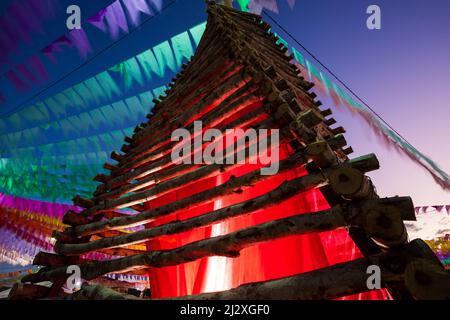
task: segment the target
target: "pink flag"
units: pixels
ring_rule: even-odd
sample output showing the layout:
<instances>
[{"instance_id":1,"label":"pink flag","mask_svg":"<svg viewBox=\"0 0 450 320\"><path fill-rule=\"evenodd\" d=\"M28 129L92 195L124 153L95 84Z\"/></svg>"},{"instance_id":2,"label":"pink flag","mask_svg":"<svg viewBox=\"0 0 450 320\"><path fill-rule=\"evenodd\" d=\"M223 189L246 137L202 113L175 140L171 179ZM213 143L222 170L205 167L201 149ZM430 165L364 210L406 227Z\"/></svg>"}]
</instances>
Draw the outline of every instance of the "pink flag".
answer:
<instances>
[{"instance_id":1,"label":"pink flag","mask_svg":"<svg viewBox=\"0 0 450 320\"><path fill-rule=\"evenodd\" d=\"M48 59L54 63L56 63L57 62L53 55L56 52L61 52L62 50L61 45L66 45L70 47L72 46L71 40L66 36L65 35L60 37L54 41L49 45L40 51L45 55L46 55Z\"/></svg>"},{"instance_id":2,"label":"pink flag","mask_svg":"<svg viewBox=\"0 0 450 320\"><path fill-rule=\"evenodd\" d=\"M28 87L12 70L10 70L5 73L5 76L18 91L24 91L28 89Z\"/></svg>"},{"instance_id":3,"label":"pink flag","mask_svg":"<svg viewBox=\"0 0 450 320\"><path fill-rule=\"evenodd\" d=\"M104 22L104 18L107 10L107 8L104 8L92 16L87 19L87 21L104 32L106 32L107 27L106 26Z\"/></svg>"},{"instance_id":4,"label":"pink flag","mask_svg":"<svg viewBox=\"0 0 450 320\"><path fill-rule=\"evenodd\" d=\"M48 76L47 70L46 70L44 65L40 59L37 55L33 55L28 59L28 63L40 77L40 78L44 80L48 80L49 77Z\"/></svg>"},{"instance_id":5,"label":"pink flag","mask_svg":"<svg viewBox=\"0 0 450 320\"><path fill-rule=\"evenodd\" d=\"M43 33L42 23L39 18L30 8L26 2L13 1L12 5L10 6L9 13L16 21L19 27L26 33L27 33L27 37L30 37L31 32L36 32Z\"/></svg>"},{"instance_id":6,"label":"pink flag","mask_svg":"<svg viewBox=\"0 0 450 320\"><path fill-rule=\"evenodd\" d=\"M85 59L88 53L93 52L86 34L82 28L79 29L75 29L69 32L68 37L70 40L72 44L78 51L80 55L83 59Z\"/></svg>"},{"instance_id":7,"label":"pink flag","mask_svg":"<svg viewBox=\"0 0 450 320\"><path fill-rule=\"evenodd\" d=\"M13 51L14 51L18 52L17 48L17 44L20 38L19 34L11 24L11 20L7 17L0 17L0 31L5 35L1 37L3 38L4 44L7 48L7 54Z\"/></svg>"},{"instance_id":8,"label":"pink flag","mask_svg":"<svg viewBox=\"0 0 450 320\"><path fill-rule=\"evenodd\" d=\"M16 66L16 70L25 78L31 82L35 84L39 83L34 75L28 68L25 64L20 64Z\"/></svg>"},{"instance_id":9,"label":"pink flag","mask_svg":"<svg viewBox=\"0 0 450 320\"><path fill-rule=\"evenodd\" d=\"M58 1L56 0L28 0L27 2L31 8L33 13L37 16L42 19L47 19L52 18L56 16L56 12L58 8Z\"/></svg>"}]
</instances>

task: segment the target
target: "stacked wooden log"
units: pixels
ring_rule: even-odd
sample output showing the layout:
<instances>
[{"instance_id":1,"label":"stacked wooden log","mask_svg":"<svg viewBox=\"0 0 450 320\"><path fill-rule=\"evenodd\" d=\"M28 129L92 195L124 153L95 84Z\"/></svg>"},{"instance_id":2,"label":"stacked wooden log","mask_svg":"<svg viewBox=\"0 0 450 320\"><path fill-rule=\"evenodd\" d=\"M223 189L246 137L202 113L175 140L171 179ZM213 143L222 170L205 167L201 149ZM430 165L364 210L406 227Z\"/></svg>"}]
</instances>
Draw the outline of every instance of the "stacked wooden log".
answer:
<instances>
[{"instance_id":1,"label":"stacked wooden log","mask_svg":"<svg viewBox=\"0 0 450 320\"><path fill-rule=\"evenodd\" d=\"M419 240L409 243L403 220L415 220L413 203L409 197L396 197L380 199L366 173L380 168L374 154L348 160L351 147L345 148L344 129L330 127L335 122L329 109L320 109L321 104L309 90L314 86L302 77L285 49L269 31L270 27L257 15L236 11L229 7L209 2L207 27L196 53L169 85L166 95L154 100L155 106L147 121L136 126L132 137L126 137L121 152L112 152L111 157L117 163L103 165L110 175L100 174L93 179L101 183L91 199L73 198L74 204L84 208L80 213L70 211L64 216L65 232L54 232L56 254L41 253L36 256L34 264L44 266L39 272L24 277L26 292L36 292L37 298L47 295L56 295L68 277L67 266L78 264L84 280L92 280L109 273L140 274L150 266L157 268L176 265L210 256L236 257L246 247L283 237L346 227L365 258L290 277L238 287L229 291L189 297L196 299L314 299L334 298L366 291L367 267L374 264L382 269L382 285L396 298L449 298L449 276L427 246ZM181 221L177 221L130 233L126 228L147 224L154 219L212 202L221 197L251 188L269 178L256 170L228 180L217 186L159 207L147 209L145 203L170 192L235 168L238 164L174 164L170 155L175 142L171 141L171 131L183 127L193 133L195 120L201 120L204 128L217 128L223 131L228 128L280 129L280 144L288 144L294 153L279 162L279 173L298 167L306 167L309 174L284 182L265 194L252 199ZM150 239L179 233L252 213L289 199L299 193L320 187L332 207L327 210L296 215L243 229L227 234L194 242L169 250L146 252L143 244ZM85 298L124 298L106 289L85 285L77 296ZM119 257L109 261L86 261L79 257L90 252L100 252ZM36 283L52 280L53 287L40 290ZM120 212L121 207L137 210L137 215L127 215ZM11 297L22 297L24 293L18 286L14 289ZM225 149L224 157L237 151ZM247 141L246 150L256 141Z\"/></svg>"}]
</instances>

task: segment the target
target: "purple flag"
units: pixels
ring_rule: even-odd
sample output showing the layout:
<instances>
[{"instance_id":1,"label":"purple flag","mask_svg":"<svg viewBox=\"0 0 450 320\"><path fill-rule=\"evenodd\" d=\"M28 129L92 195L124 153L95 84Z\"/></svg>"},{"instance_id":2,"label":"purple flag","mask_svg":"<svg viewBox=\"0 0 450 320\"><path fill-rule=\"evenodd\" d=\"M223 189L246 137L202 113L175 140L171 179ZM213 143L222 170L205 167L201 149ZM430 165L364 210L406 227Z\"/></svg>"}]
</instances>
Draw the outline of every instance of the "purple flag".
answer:
<instances>
[{"instance_id":1,"label":"purple flag","mask_svg":"<svg viewBox=\"0 0 450 320\"><path fill-rule=\"evenodd\" d=\"M421 207L415 207L414 212L415 210L416 215L419 214L420 208Z\"/></svg>"},{"instance_id":2,"label":"purple flag","mask_svg":"<svg viewBox=\"0 0 450 320\"><path fill-rule=\"evenodd\" d=\"M34 75L28 68L25 64L20 64L16 66L16 70L25 78L31 82L35 84L39 83Z\"/></svg>"},{"instance_id":3,"label":"purple flag","mask_svg":"<svg viewBox=\"0 0 450 320\"><path fill-rule=\"evenodd\" d=\"M107 27L106 26L103 20L104 20L105 15L107 10L107 8L104 8L92 16L87 19L87 21L104 32L106 32Z\"/></svg>"},{"instance_id":4,"label":"purple flag","mask_svg":"<svg viewBox=\"0 0 450 320\"><path fill-rule=\"evenodd\" d=\"M123 4L127 10L129 16L133 25L136 26L139 24L139 16L140 12L142 12L148 15L152 15L152 13L148 5L145 0L123 0Z\"/></svg>"},{"instance_id":5,"label":"purple flag","mask_svg":"<svg viewBox=\"0 0 450 320\"><path fill-rule=\"evenodd\" d=\"M28 63L40 77L44 80L48 80L49 77L48 76L47 70L46 70L44 65L40 59L37 55L33 55L28 59Z\"/></svg>"},{"instance_id":6,"label":"purple flag","mask_svg":"<svg viewBox=\"0 0 450 320\"><path fill-rule=\"evenodd\" d=\"M432 207L435 208L440 214L441 210L445 207L443 205L436 205Z\"/></svg>"},{"instance_id":7,"label":"purple flag","mask_svg":"<svg viewBox=\"0 0 450 320\"><path fill-rule=\"evenodd\" d=\"M260 15L263 9L267 9L272 11L278 13L278 8L276 0L252 0L248 5L250 12Z\"/></svg>"},{"instance_id":8,"label":"purple flag","mask_svg":"<svg viewBox=\"0 0 450 320\"><path fill-rule=\"evenodd\" d=\"M290 8L293 9L294 5L295 7L296 0L287 0L287 2Z\"/></svg>"},{"instance_id":9,"label":"purple flag","mask_svg":"<svg viewBox=\"0 0 450 320\"><path fill-rule=\"evenodd\" d=\"M163 5L162 0L149 0L154 6L157 12L161 12Z\"/></svg>"},{"instance_id":10,"label":"purple flag","mask_svg":"<svg viewBox=\"0 0 450 320\"><path fill-rule=\"evenodd\" d=\"M24 91L28 89L28 86L11 70L10 70L5 73L5 76L18 91Z\"/></svg>"},{"instance_id":11,"label":"purple flag","mask_svg":"<svg viewBox=\"0 0 450 320\"><path fill-rule=\"evenodd\" d=\"M54 63L56 63L57 62L53 55L56 52L61 52L62 50L61 45L66 45L70 47L72 46L72 44L70 40L67 36L64 35L55 40L49 45L40 51L45 55L46 55L48 59Z\"/></svg>"},{"instance_id":12,"label":"purple flag","mask_svg":"<svg viewBox=\"0 0 450 320\"><path fill-rule=\"evenodd\" d=\"M9 13L16 21L18 26L26 33L27 33L27 37L30 37L30 33L36 31L43 33L43 28L38 16L30 9L26 2L22 2L14 1L10 7Z\"/></svg>"},{"instance_id":13,"label":"purple flag","mask_svg":"<svg viewBox=\"0 0 450 320\"><path fill-rule=\"evenodd\" d=\"M31 8L34 14L42 19L46 19L55 17L58 4L57 0L27 0L28 4Z\"/></svg>"},{"instance_id":14,"label":"purple flag","mask_svg":"<svg viewBox=\"0 0 450 320\"><path fill-rule=\"evenodd\" d=\"M11 20L6 17L0 17L0 31L3 31L5 37L2 37L9 40L6 44L8 49L7 53L14 51L18 52L17 48L17 44L20 37L13 26L11 26Z\"/></svg>"},{"instance_id":15,"label":"purple flag","mask_svg":"<svg viewBox=\"0 0 450 320\"><path fill-rule=\"evenodd\" d=\"M119 34L119 28L128 33L128 27L126 17L122 7L119 0L117 0L107 7L105 16L109 29L109 31L113 39L117 39Z\"/></svg>"},{"instance_id":16,"label":"purple flag","mask_svg":"<svg viewBox=\"0 0 450 320\"><path fill-rule=\"evenodd\" d=\"M450 214L450 205L446 205L445 208L447 212L447 214Z\"/></svg>"},{"instance_id":17,"label":"purple flag","mask_svg":"<svg viewBox=\"0 0 450 320\"><path fill-rule=\"evenodd\" d=\"M84 60L88 54L88 53L92 52L92 49L86 34L83 29L79 28L81 29L75 29L69 32L68 36L72 44L78 51L80 55Z\"/></svg>"}]
</instances>

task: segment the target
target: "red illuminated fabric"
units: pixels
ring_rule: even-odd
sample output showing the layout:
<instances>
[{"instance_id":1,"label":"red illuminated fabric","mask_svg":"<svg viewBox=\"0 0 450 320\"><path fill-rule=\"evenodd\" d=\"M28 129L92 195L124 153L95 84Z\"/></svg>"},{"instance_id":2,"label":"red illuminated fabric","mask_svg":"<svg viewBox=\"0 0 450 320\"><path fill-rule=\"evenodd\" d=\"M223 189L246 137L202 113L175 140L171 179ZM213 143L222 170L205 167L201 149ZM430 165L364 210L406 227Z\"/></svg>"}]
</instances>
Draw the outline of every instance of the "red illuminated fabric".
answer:
<instances>
[{"instance_id":1,"label":"red illuminated fabric","mask_svg":"<svg viewBox=\"0 0 450 320\"><path fill-rule=\"evenodd\" d=\"M246 283L274 279L293 275L329 266L334 264L359 258L361 254L345 230L341 229L335 231L303 235L291 236L252 246L241 251L241 255L237 258L217 257L210 257L176 266L148 269L153 298L163 298L226 290ZM315 189L300 194L272 207L259 211L247 216L231 218L224 222L178 234L159 237L148 242L147 247L149 251L170 249L195 241L224 234L261 223L297 214L312 212L327 209L329 205L319 190ZM151 223L147 227L163 224L173 220L181 220L212 211L262 195L275 188L283 182L306 174L306 169L298 168L274 176L246 190L242 193L225 196L206 205L176 213L168 217L162 217ZM147 203L148 208L157 207L214 187L227 181L231 175L240 176L260 167L256 165L246 164L218 176L201 180L193 184L161 196ZM386 299L385 292L380 290L360 294L342 299ZM291 153L286 145L281 145L280 160Z\"/></svg>"}]
</instances>

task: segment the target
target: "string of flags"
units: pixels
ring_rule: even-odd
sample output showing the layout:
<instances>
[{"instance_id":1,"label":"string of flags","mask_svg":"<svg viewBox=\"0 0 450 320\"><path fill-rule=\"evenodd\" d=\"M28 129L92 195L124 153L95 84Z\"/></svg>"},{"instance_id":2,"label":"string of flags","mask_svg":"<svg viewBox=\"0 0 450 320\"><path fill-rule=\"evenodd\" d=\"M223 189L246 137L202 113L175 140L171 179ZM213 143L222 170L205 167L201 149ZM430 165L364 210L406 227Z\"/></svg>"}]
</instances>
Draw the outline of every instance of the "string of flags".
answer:
<instances>
[{"instance_id":1,"label":"string of flags","mask_svg":"<svg viewBox=\"0 0 450 320\"><path fill-rule=\"evenodd\" d=\"M148 276L138 275L117 274L116 274L106 274L105 277L116 280L132 283L141 282L146 282L146 284L149 280Z\"/></svg>"},{"instance_id":2,"label":"string of flags","mask_svg":"<svg viewBox=\"0 0 450 320\"><path fill-rule=\"evenodd\" d=\"M129 29L128 25L138 26L141 14L153 16L161 12L163 5L162 0L116 0L87 19L86 23L99 29L104 33L110 35L113 40L117 40L121 32L128 33ZM23 16L22 12L30 12L31 7L38 6L37 13L42 12L43 5L33 0L29 7L17 9L19 5L29 6L24 2L15 0L12 5L11 16L6 15L0 18L0 26L4 34L0 33L0 49L5 49L0 51L0 62L6 62L7 57L12 51L17 49L17 41L25 39L31 39L29 27L31 25L42 31L42 20L36 20L39 14ZM4 76L13 88L19 92L25 92L33 86L38 85L48 80L48 74L41 56L36 54L29 58L27 62L20 64L5 72ZM72 48L76 49L80 57L84 60L93 51L86 28L82 26L81 28L72 30L57 38L40 50L40 54L53 64L58 64L56 54ZM23 25L16 26L12 17L16 17L17 22L24 21ZM20 11L25 8L29 11ZM5 101L4 97L0 102Z\"/></svg>"},{"instance_id":3,"label":"string of flags","mask_svg":"<svg viewBox=\"0 0 450 320\"><path fill-rule=\"evenodd\" d=\"M10 54L19 54L21 43L31 44L33 40L33 34L44 34L44 23L55 18L59 9L58 0L30 0L26 1L14 0L10 4L5 10L4 15L0 17L0 48L0 63L8 63ZM26 14L31 12L34 14Z\"/></svg>"},{"instance_id":4,"label":"string of flags","mask_svg":"<svg viewBox=\"0 0 450 320\"><path fill-rule=\"evenodd\" d=\"M343 106L366 122L382 143L389 147L393 147L401 153L426 170L432 177L439 186L445 190L450 190L450 176L444 171L430 158L418 150L395 132L384 123L367 107L355 101L353 97L345 90L328 77L327 74L321 71L298 50L293 47L290 48L297 66L308 79L315 84L316 94L331 98L336 107ZM273 33L278 37L278 43L282 43L286 48L290 47L288 43L277 34Z\"/></svg>"},{"instance_id":5,"label":"string of flags","mask_svg":"<svg viewBox=\"0 0 450 320\"><path fill-rule=\"evenodd\" d=\"M431 206L421 206L415 207L415 211L416 215L423 214L433 213L446 214L450 215L450 205L435 205Z\"/></svg>"}]
</instances>

